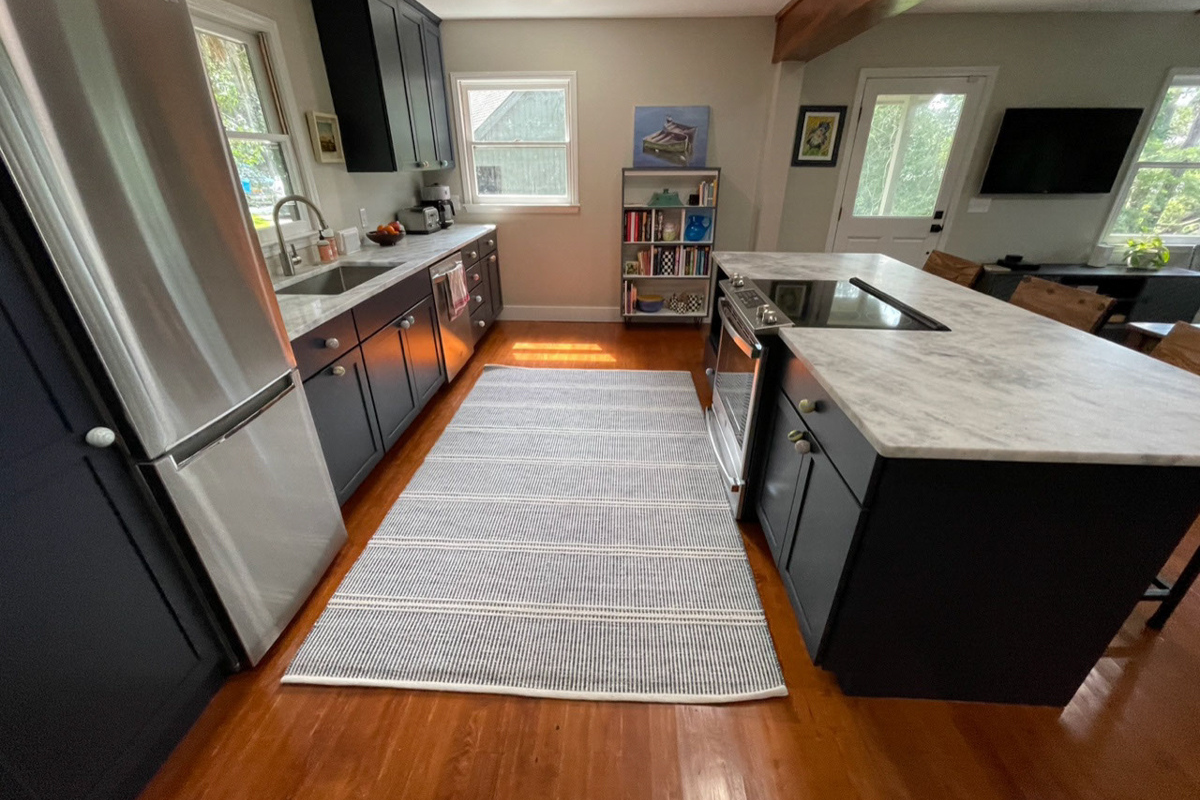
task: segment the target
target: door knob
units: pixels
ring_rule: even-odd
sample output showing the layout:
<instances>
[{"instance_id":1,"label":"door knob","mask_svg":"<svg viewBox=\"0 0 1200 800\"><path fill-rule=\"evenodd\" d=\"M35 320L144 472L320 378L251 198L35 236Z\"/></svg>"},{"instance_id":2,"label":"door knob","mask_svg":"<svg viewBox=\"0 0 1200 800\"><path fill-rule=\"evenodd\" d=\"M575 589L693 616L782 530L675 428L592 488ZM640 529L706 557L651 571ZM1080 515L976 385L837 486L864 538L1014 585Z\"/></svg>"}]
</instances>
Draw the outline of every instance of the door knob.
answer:
<instances>
[{"instance_id":1,"label":"door knob","mask_svg":"<svg viewBox=\"0 0 1200 800\"><path fill-rule=\"evenodd\" d=\"M336 338L332 337L324 340L324 347L328 349L338 349L340 346L340 341Z\"/></svg>"},{"instance_id":2,"label":"door knob","mask_svg":"<svg viewBox=\"0 0 1200 800\"><path fill-rule=\"evenodd\" d=\"M109 428L100 426L90 429L85 435L85 442L92 447L100 449L107 448L116 442L116 434Z\"/></svg>"},{"instance_id":3,"label":"door knob","mask_svg":"<svg viewBox=\"0 0 1200 800\"><path fill-rule=\"evenodd\" d=\"M800 412L805 414L810 413L816 410L816 404L814 401L807 399L803 399L798 403L797 407Z\"/></svg>"},{"instance_id":4,"label":"door knob","mask_svg":"<svg viewBox=\"0 0 1200 800\"><path fill-rule=\"evenodd\" d=\"M345 375L346 371L344 366L339 365L335 366L331 369L331 374L339 377Z\"/></svg>"}]
</instances>

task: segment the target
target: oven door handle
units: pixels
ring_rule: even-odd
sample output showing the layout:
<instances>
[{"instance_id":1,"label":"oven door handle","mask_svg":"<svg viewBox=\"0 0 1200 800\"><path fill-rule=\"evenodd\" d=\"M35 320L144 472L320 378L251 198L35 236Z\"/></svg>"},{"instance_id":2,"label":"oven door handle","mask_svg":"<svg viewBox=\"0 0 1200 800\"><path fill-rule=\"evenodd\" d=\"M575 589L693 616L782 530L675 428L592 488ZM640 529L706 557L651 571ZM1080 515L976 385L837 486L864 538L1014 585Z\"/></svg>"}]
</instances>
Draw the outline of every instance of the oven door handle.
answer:
<instances>
[{"instance_id":1,"label":"oven door handle","mask_svg":"<svg viewBox=\"0 0 1200 800\"><path fill-rule=\"evenodd\" d=\"M723 328L729 335L732 340L746 356L752 359L759 359L762 354L762 346L760 341L751 333L748 340L741 332L737 330L733 322L730 318L727 309L730 305L729 300L723 297L718 302L718 312L721 318Z\"/></svg>"}]
</instances>

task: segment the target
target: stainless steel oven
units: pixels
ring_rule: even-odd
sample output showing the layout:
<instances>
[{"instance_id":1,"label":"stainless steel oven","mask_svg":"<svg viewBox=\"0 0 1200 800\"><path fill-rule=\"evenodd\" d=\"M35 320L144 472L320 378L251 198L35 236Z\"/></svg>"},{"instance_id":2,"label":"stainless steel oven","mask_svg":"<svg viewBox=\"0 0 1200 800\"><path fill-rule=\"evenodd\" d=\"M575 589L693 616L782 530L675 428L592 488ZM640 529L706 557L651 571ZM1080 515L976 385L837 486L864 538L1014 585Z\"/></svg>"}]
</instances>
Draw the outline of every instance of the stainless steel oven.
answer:
<instances>
[{"instance_id":1,"label":"stainless steel oven","mask_svg":"<svg viewBox=\"0 0 1200 800\"><path fill-rule=\"evenodd\" d=\"M706 414L708 433L723 477L725 489L734 517L740 519L745 491L751 441L761 385L763 378L763 345L743 316L738 312L726 296L716 302L721 327L714 378L713 402Z\"/></svg>"}]
</instances>

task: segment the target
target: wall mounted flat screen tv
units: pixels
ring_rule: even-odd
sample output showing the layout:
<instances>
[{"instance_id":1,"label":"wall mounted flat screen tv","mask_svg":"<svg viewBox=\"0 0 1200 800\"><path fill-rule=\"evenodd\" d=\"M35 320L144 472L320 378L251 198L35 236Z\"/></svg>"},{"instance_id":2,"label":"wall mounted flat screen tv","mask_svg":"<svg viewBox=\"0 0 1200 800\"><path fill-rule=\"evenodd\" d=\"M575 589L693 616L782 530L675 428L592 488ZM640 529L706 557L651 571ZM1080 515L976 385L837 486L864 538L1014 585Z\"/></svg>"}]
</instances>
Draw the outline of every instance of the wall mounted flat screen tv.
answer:
<instances>
[{"instance_id":1,"label":"wall mounted flat screen tv","mask_svg":"<svg viewBox=\"0 0 1200 800\"><path fill-rule=\"evenodd\" d=\"M1008 108L1005 113L981 188L980 194L1061 194L1106 193L1111 191L1141 117L1143 110L1134 108Z\"/></svg>"}]
</instances>

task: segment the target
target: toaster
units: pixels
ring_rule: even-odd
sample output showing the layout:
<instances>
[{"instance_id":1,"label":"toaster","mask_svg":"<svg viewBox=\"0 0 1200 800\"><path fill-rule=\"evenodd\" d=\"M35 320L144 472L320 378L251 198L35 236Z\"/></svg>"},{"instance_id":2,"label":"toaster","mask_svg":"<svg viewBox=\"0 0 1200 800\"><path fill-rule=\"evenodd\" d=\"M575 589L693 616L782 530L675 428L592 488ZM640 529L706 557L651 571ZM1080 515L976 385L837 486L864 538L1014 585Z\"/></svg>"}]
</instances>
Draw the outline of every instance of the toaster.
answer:
<instances>
[{"instance_id":1,"label":"toaster","mask_svg":"<svg viewBox=\"0 0 1200 800\"><path fill-rule=\"evenodd\" d=\"M425 207L415 206L397 212L397 219L404 227L407 233L414 234L424 234L433 233L441 230L441 219L437 208L432 206Z\"/></svg>"}]
</instances>

